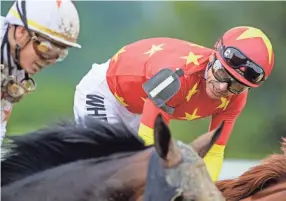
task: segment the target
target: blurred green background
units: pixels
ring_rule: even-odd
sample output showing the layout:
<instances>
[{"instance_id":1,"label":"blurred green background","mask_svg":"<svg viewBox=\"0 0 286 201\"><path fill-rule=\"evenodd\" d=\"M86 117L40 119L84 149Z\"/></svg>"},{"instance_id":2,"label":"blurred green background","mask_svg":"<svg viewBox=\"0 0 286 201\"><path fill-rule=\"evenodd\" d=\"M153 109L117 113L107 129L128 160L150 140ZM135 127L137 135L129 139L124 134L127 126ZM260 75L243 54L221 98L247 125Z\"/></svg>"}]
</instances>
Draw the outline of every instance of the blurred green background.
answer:
<instances>
[{"instance_id":1,"label":"blurred green background","mask_svg":"<svg viewBox=\"0 0 286 201\"><path fill-rule=\"evenodd\" d=\"M75 86L91 67L92 63L101 63L107 60L123 46L127 44L143 38L162 36L173 37L190 41L208 47L212 47L217 39L227 30L235 26L254 26L263 30L269 37L272 42L276 59L273 73L261 87L250 91L247 105L238 119L226 149L226 158L233 158L260 159L269 154L279 151L281 136L285 136L286 96L285 89L286 67L283 60L286 50L286 2L194 2L147 2L141 1L135 2L101 1L75 1L80 16L81 30L79 39L82 49L72 49L64 62L43 70L40 74L35 76L37 83L37 91L25 97L20 103L15 105L8 126L8 134L21 134L36 129L65 118L73 118L73 98ZM171 121L171 127L178 139L188 142L207 131L210 118L188 122ZM1 14L5 16L13 1L2 1Z\"/></svg>"}]
</instances>

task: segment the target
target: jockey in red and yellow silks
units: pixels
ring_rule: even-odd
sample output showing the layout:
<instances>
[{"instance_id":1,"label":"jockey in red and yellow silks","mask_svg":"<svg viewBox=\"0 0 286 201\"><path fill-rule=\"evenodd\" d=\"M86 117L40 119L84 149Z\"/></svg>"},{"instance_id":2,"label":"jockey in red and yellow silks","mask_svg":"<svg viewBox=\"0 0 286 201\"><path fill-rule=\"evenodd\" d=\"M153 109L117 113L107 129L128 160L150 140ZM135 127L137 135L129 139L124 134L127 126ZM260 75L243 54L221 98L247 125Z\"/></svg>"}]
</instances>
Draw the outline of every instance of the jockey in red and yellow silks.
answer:
<instances>
[{"instance_id":1,"label":"jockey in red and yellow silks","mask_svg":"<svg viewBox=\"0 0 286 201\"><path fill-rule=\"evenodd\" d=\"M223 161L224 150L236 120L246 104L248 89L258 87L270 74L273 64L274 59L271 44L266 36L258 29L251 27L237 27L226 32L220 41L217 42L214 50L185 41L172 38L154 38L141 40L125 46L116 53L108 63L107 69L105 74L108 87L118 103L130 113L136 115L140 115L138 133L140 137L144 140L146 145L153 145L153 127L154 121L158 113L163 114L165 121L168 122L172 119L190 121L210 116L212 116L212 118L209 130L216 128L222 121L226 121L221 136L204 159L206 163L208 170L213 180L217 180ZM170 69L174 72L181 68L183 75L178 76L180 83L180 89L165 101L164 107L159 107L152 97L152 91L149 95L143 87L150 79L157 79L156 75L164 69ZM168 86L167 80L162 86L153 86L158 91L162 90ZM114 119L114 116L107 114L107 118ZM89 80L96 79L89 75ZM104 94L102 91L96 95ZM100 65L95 68L100 69Z\"/></svg>"}]
</instances>

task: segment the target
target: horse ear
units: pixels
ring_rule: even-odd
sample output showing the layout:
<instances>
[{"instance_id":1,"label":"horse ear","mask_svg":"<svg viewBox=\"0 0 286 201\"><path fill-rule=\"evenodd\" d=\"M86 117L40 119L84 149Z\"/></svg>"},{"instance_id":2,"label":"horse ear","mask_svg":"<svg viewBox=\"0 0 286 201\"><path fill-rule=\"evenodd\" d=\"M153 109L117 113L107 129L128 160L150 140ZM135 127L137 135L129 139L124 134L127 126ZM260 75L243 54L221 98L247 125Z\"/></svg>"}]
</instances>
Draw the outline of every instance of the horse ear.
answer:
<instances>
[{"instance_id":1,"label":"horse ear","mask_svg":"<svg viewBox=\"0 0 286 201\"><path fill-rule=\"evenodd\" d=\"M167 156L171 142L171 134L169 129L165 122L164 122L163 118L161 114L159 114L156 119L155 121L154 132L154 141L156 150L158 154L162 159L166 160L167 158Z\"/></svg>"},{"instance_id":2,"label":"horse ear","mask_svg":"<svg viewBox=\"0 0 286 201\"><path fill-rule=\"evenodd\" d=\"M154 133L154 141L156 150L158 154L163 160L165 166L168 167L172 167L178 164L181 160L182 156L172 138L170 130L167 125L164 121L162 116L160 113L155 120Z\"/></svg>"},{"instance_id":3,"label":"horse ear","mask_svg":"<svg viewBox=\"0 0 286 201\"><path fill-rule=\"evenodd\" d=\"M204 157L215 143L221 134L224 126L224 121L223 121L218 128L217 128L212 131L200 136L194 140L191 144L191 145L193 148L198 154L201 158L205 158Z\"/></svg>"}]
</instances>

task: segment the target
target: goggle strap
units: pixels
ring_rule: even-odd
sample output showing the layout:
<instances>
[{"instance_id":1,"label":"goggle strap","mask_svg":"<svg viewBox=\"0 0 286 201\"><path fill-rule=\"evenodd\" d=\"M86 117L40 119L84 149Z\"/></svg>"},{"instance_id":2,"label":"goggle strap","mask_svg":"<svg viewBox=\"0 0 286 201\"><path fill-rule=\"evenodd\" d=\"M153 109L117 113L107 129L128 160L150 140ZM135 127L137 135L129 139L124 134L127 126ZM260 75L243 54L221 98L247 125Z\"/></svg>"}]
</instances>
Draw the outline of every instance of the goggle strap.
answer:
<instances>
[{"instance_id":1,"label":"goggle strap","mask_svg":"<svg viewBox=\"0 0 286 201\"><path fill-rule=\"evenodd\" d=\"M27 23L26 12L26 4L25 0L22 0L21 3L21 7L23 12L21 13L19 6L19 1L16 2L16 7L20 17L23 23L25 28L27 29L28 33L32 39L32 35Z\"/></svg>"}]
</instances>

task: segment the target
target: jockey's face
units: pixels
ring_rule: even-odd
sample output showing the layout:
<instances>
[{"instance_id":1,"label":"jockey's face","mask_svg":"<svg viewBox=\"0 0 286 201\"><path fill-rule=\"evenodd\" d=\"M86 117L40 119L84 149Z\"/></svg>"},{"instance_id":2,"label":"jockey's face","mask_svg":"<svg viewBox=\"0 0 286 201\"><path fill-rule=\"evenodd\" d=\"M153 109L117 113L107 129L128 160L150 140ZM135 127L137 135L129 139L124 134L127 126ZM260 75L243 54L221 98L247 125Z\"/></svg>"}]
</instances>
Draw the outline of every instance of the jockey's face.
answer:
<instances>
[{"instance_id":1,"label":"jockey's face","mask_svg":"<svg viewBox=\"0 0 286 201\"><path fill-rule=\"evenodd\" d=\"M234 95L228 90L228 83L224 82L219 82L214 76L212 72L212 67L210 67L207 72L206 83L206 92L209 97L213 99L220 99L221 97L225 97L230 95Z\"/></svg>"},{"instance_id":2,"label":"jockey's face","mask_svg":"<svg viewBox=\"0 0 286 201\"><path fill-rule=\"evenodd\" d=\"M16 45L17 43L20 47L20 64L23 69L28 73L30 74L34 74L38 72L43 68L48 65L56 63L56 59L51 59L49 60L40 58L36 52L33 45L34 41L32 41L30 36L28 32L25 28L21 26L15 27L16 26L11 26L9 30L9 42L11 46L11 53L15 59L15 51ZM12 33L12 38L11 36Z\"/></svg>"}]
</instances>

